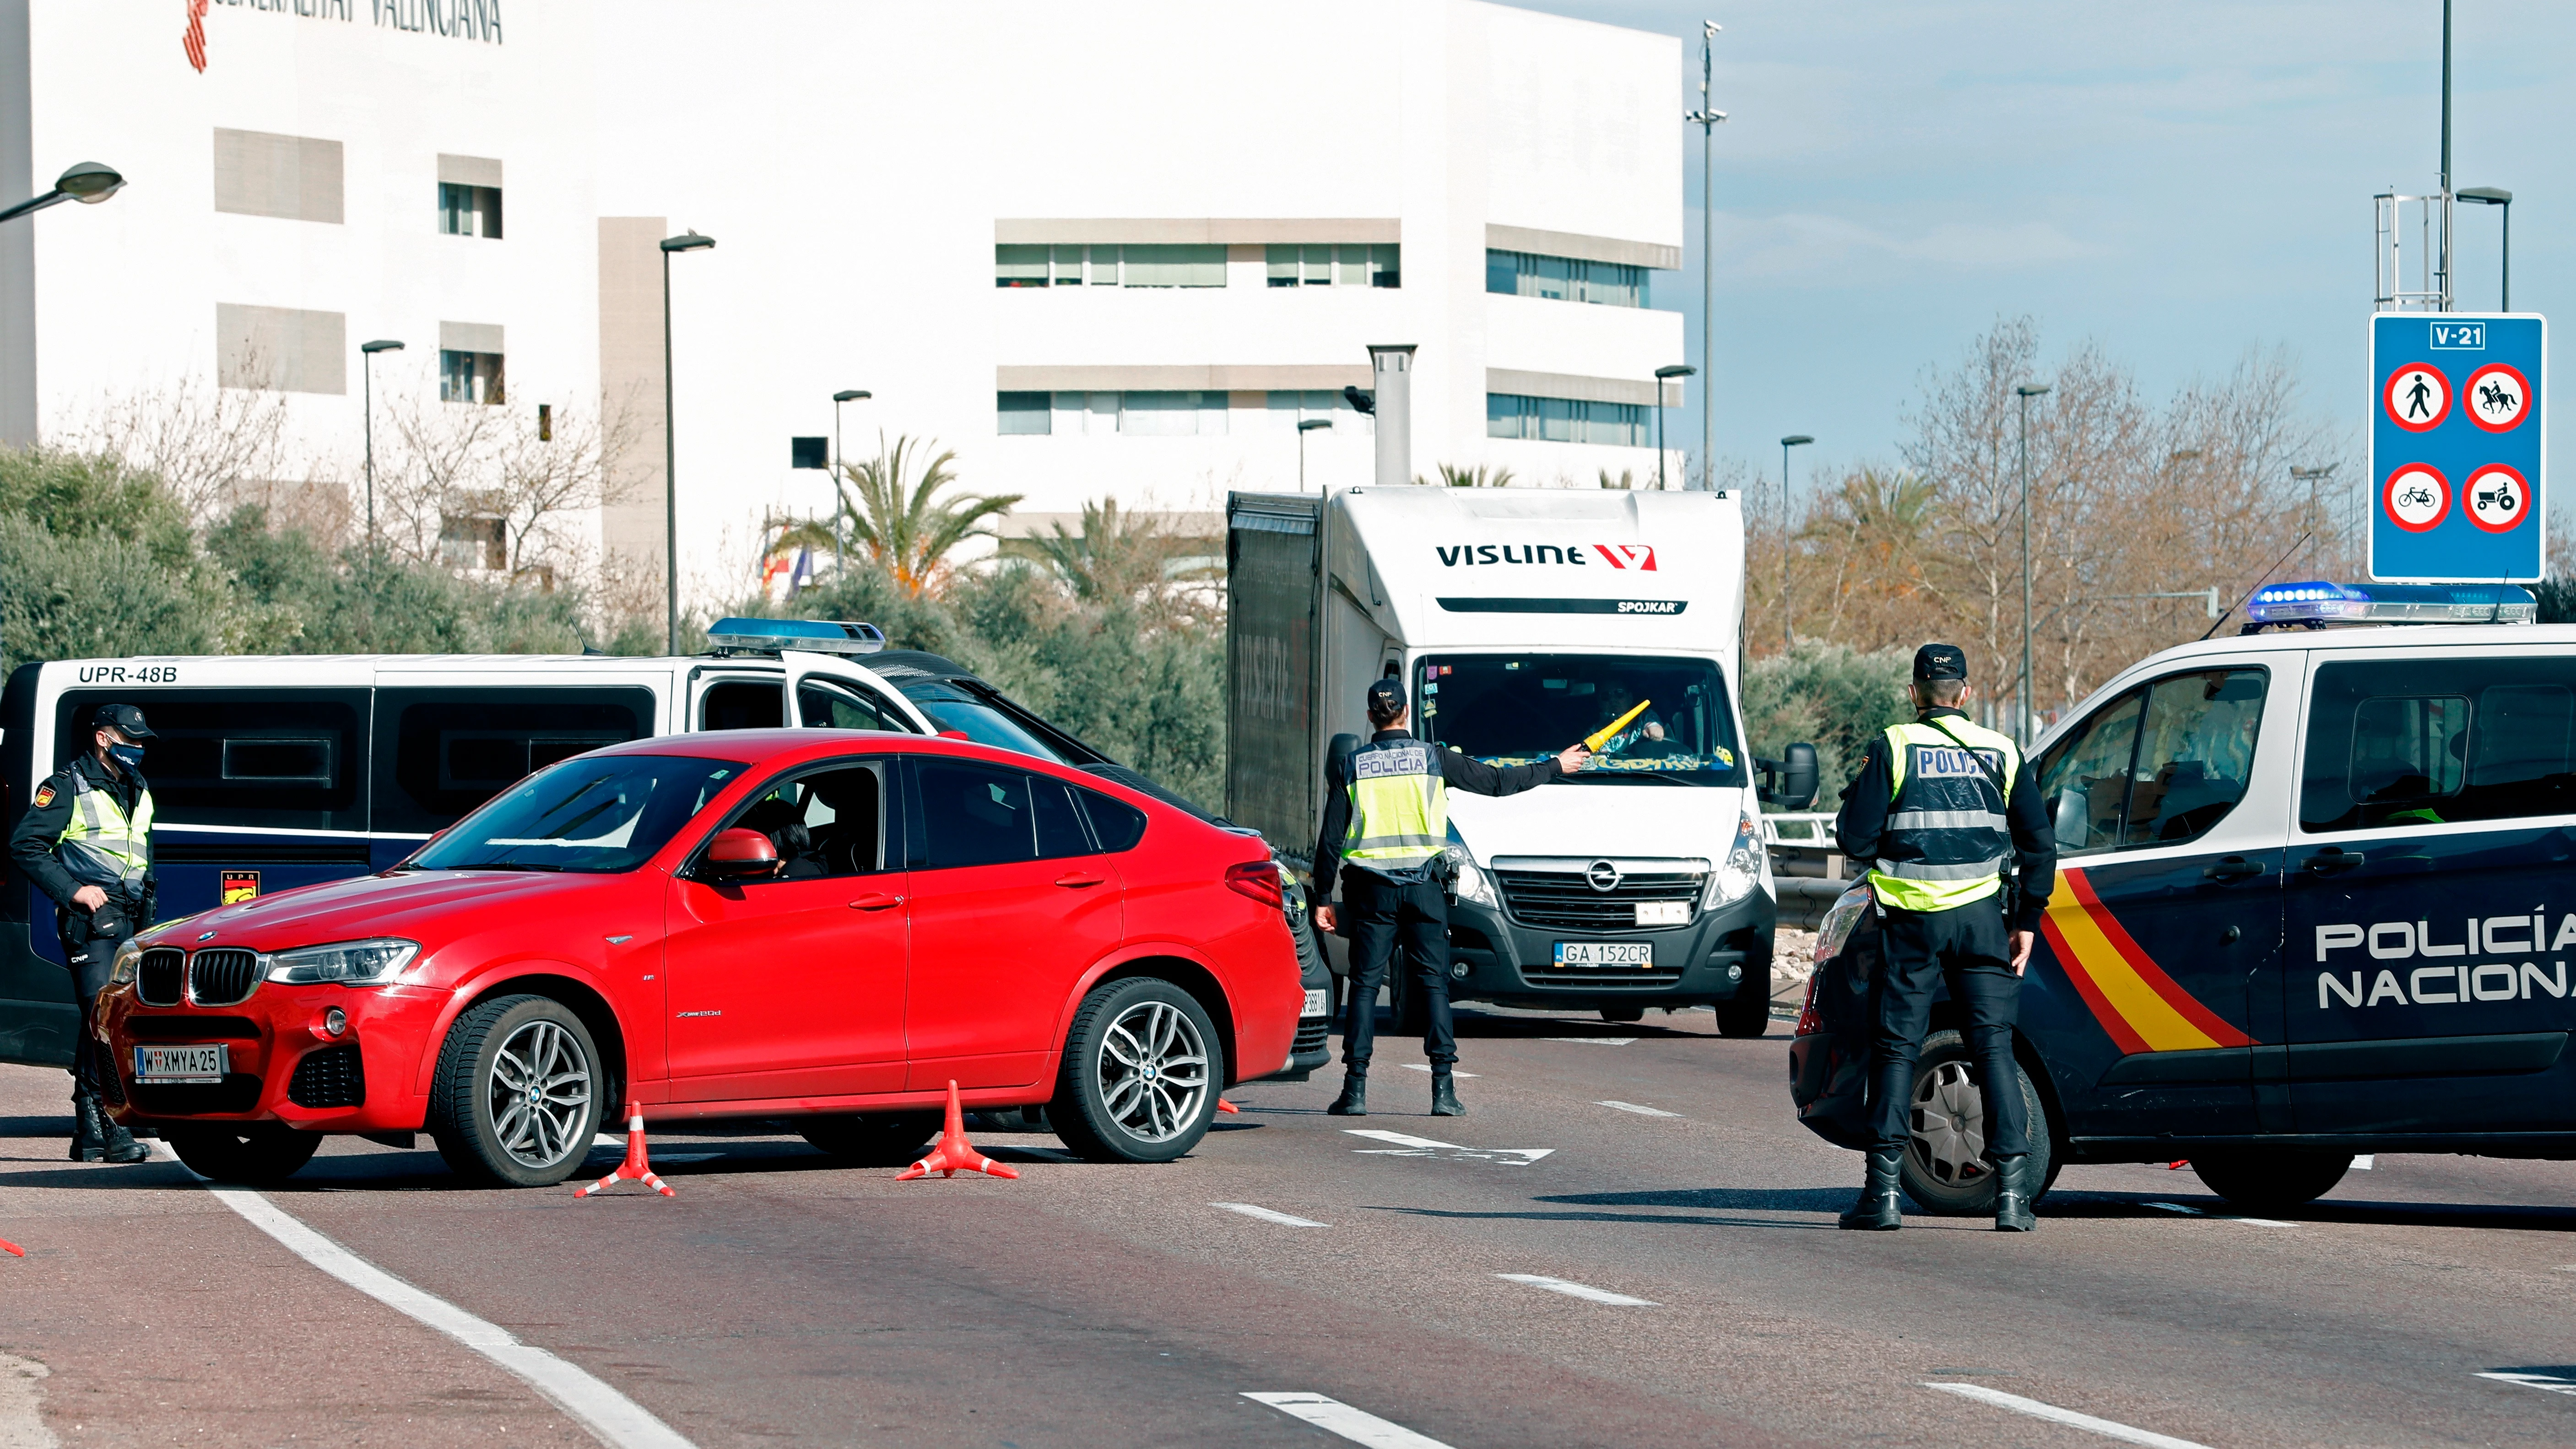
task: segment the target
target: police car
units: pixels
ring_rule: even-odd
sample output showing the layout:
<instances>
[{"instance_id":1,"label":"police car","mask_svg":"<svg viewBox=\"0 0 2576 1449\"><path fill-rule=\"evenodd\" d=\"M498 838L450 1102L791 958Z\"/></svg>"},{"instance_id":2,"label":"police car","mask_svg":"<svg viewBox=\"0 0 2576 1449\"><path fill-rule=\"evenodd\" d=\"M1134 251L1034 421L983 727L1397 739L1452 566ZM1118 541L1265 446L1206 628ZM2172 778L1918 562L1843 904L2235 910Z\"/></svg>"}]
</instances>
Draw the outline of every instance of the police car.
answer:
<instances>
[{"instance_id":1,"label":"police car","mask_svg":"<svg viewBox=\"0 0 2576 1449\"><path fill-rule=\"evenodd\" d=\"M2047 732L2033 753L2056 833L2060 871L2021 997L2018 1049L2047 1180L2066 1162L2189 1161L2211 1190L2247 1207L2296 1205L2332 1189L2359 1153L2416 1151L2576 1160L2576 980L2576 627L2535 625L2533 596L2514 586L2362 586L2314 582L2267 586L2251 598L2245 635L2172 648L2128 668ZM1954 1008L1943 1002L1917 1071L1904 1187L1932 1212L1991 1212L1981 1114ZM1848 1052L1829 1049L1812 988L1792 1060L1801 1107L1850 1084ZM1820 962L1868 934L1857 890L1820 933Z\"/></svg>"}]
</instances>

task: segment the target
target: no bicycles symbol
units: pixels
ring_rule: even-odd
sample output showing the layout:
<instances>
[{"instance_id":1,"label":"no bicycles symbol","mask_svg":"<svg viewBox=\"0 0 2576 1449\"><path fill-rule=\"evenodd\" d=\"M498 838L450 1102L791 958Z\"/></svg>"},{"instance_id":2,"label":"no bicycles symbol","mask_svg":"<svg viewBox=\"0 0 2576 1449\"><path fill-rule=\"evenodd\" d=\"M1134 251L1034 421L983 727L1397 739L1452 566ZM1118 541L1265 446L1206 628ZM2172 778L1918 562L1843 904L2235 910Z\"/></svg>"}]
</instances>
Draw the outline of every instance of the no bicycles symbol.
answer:
<instances>
[{"instance_id":1,"label":"no bicycles symbol","mask_svg":"<svg viewBox=\"0 0 2576 1449\"><path fill-rule=\"evenodd\" d=\"M2426 465L2412 463L2393 472L2383 490L2383 503L2387 516L2399 527L2411 533L2427 532L2437 526L2449 511L2449 484L2438 471Z\"/></svg>"}]
</instances>

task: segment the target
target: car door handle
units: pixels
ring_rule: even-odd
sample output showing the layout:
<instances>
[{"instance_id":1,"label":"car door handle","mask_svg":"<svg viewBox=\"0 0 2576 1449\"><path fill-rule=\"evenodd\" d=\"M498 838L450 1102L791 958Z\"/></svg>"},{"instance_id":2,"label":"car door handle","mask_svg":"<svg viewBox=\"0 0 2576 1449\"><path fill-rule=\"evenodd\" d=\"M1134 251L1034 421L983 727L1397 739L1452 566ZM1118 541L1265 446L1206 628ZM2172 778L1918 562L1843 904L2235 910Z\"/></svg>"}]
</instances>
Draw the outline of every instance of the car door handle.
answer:
<instances>
[{"instance_id":1,"label":"car door handle","mask_svg":"<svg viewBox=\"0 0 2576 1449\"><path fill-rule=\"evenodd\" d=\"M1074 888L1084 888L1104 883L1106 878L1097 874L1084 871L1074 871L1058 877L1053 883L1059 887Z\"/></svg>"},{"instance_id":2,"label":"car door handle","mask_svg":"<svg viewBox=\"0 0 2576 1449\"><path fill-rule=\"evenodd\" d=\"M903 896L881 893L872 893L850 901L850 908L865 911L880 911L900 906L904 900Z\"/></svg>"},{"instance_id":3,"label":"car door handle","mask_svg":"<svg viewBox=\"0 0 2576 1449\"><path fill-rule=\"evenodd\" d=\"M2206 878L2222 881L2232 881L2267 874L2267 867L2257 862L2248 860L2241 856L2228 856L2206 866L2203 873Z\"/></svg>"},{"instance_id":4,"label":"car door handle","mask_svg":"<svg viewBox=\"0 0 2576 1449\"><path fill-rule=\"evenodd\" d=\"M2337 873L2359 867L2365 863L2366 855L2360 851L2345 851L2338 848L2330 848L2306 859L2302 866L2311 873L2321 875Z\"/></svg>"}]
</instances>

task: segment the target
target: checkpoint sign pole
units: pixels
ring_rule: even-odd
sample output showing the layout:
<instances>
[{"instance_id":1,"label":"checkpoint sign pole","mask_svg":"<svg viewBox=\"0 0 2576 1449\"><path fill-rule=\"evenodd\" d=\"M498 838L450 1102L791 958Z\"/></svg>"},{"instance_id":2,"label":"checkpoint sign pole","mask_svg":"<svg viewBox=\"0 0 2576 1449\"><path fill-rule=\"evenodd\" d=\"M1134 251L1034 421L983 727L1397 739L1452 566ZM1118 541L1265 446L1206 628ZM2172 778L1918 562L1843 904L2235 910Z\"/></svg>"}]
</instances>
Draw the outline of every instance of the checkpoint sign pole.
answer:
<instances>
[{"instance_id":1,"label":"checkpoint sign pole","mask_svg":"<svg viewBox=\"0 0 2576 1449\"><path fill-rule=\"evenodd\" d=\"M2545 559L2545 319L2534 314L2382 313L2371 318L2370 347L2373 387L2369 474L2373 487L2369 573L2377 582L2537 582Z\"/></svg>"}]
</instances>

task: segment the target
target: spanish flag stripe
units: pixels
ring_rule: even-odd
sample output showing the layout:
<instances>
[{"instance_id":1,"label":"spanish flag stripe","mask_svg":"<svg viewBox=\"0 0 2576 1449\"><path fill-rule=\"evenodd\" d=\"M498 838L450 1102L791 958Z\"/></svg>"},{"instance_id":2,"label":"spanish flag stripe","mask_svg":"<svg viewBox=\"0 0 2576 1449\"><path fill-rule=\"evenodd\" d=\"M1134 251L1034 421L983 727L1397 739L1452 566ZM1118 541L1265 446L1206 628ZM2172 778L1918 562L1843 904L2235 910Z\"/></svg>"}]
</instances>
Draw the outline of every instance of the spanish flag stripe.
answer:
<instances>
[{"instance_id":1,"label":"spanish flag stripe","mask_svg":"<svg viewBox=\"0 0 2576 1449\"><path fill-rule=\"evenodd\" d=\"M2084 967L2057 924L2058 911L2053 909L2044 915L2041 925L2042 934L2089 1009L2124 1055L2148 1051L2148 1046L2111 1007Z\"/></svg>"},{"instance_id":2,"label":"spanish flag stripe","mask_svg":"<svg viewBox=\"0 0 2576 1449\"><path fill-rule=\"evenodd\" d=\"M2106 1026L2115 1017L2150 1051L2201 1049L2221 1044L2184 1015L2142 975L2104 928L2119 929L2082 880L2080 871L2061 871L2060 884L2067 888L2066 905L2052 905L2047 914L2069 949L2066 957L2090 979L2112 1016L2100 1018Z\"/></svg>"},{"instance_id":3,"label":"spanish flag stripe","mask_svg":"<svg viewBox=\"0 0 2576 1449\"><path fill-rule=\"evenodd\" d=\"M2129 934L2111 911L2103 906L2081 870L2064 873L2072 893L2082 901L2112 947L2143 982L2173 1010L2217 1046L2243 1046L2252 1044L2252 1039L2206 1007L2169 977Z\"/></svg>"}]
</instances>

